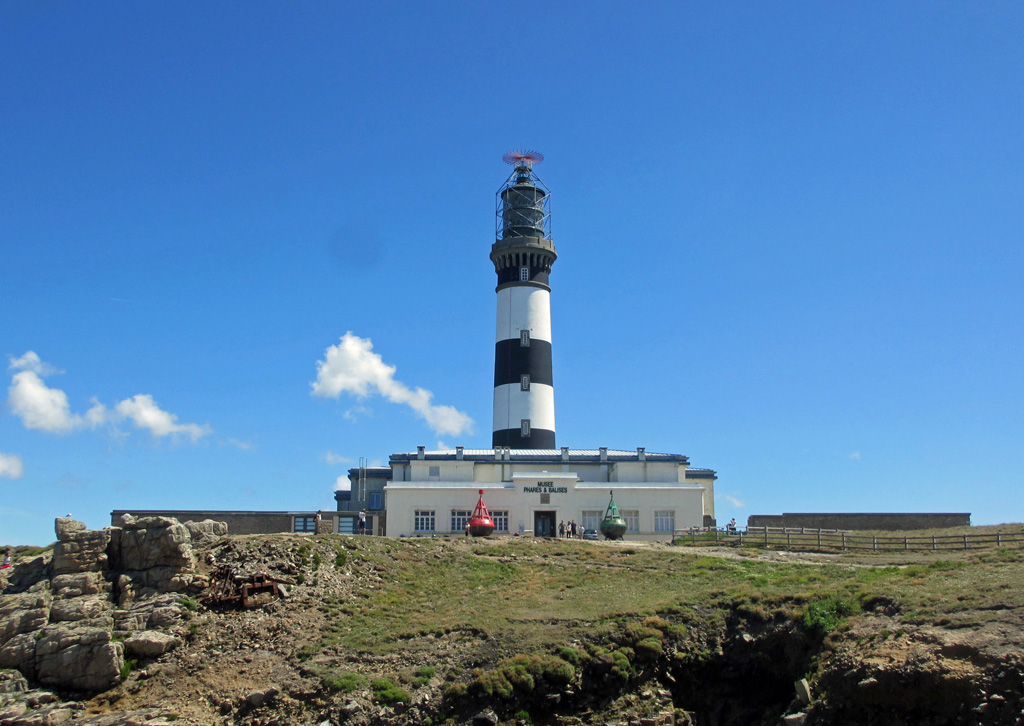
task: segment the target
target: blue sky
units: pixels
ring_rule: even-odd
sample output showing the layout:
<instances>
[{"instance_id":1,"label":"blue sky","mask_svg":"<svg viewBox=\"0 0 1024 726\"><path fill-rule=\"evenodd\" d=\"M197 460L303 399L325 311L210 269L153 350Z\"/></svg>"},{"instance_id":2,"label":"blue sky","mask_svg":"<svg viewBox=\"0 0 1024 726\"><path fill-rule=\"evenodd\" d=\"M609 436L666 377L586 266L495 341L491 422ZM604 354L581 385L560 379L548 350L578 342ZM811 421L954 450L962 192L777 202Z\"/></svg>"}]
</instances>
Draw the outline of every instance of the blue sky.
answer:
<instances>
[{"instance_id":1,"label":"blue sky","mask_svg":"<svg viewBox=\"0 0 1024 726\"><path fill-rule=\"evenodd\" d=\"M364 456L372 464L419 445L489 447L495 302L493 268L494 194L509 172L500 155L518 147L545 153L537 174L552 190L553 233L559 256L551 278L558 444L578 448L635 448L687 454L694 466L716 469L718 519L784 511L970 511L976 524L1022 520L1024 304L1024 6L1013 2L795 3L559 2L521 7L477 2L138 3L101 1L0 4L0 300L0 352L8 381L0 421L0 542L52 542L52 518L68 512L98 528L115 508L330 509L335 481Z\"/></svg>"}]
</instances>

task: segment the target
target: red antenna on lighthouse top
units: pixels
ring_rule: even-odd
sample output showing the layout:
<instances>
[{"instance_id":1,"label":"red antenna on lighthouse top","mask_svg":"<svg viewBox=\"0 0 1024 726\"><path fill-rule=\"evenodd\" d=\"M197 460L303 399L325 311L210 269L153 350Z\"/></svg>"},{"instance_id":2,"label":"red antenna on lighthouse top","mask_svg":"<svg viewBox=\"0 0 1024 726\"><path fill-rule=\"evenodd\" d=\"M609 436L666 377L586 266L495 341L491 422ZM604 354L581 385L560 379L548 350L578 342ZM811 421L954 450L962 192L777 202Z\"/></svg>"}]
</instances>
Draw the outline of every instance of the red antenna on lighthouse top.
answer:
<instances>
[{"instance_id":1,"label":"red antenna on lighthouse top","mask_svg":"<svg viewBox=\"0 0 1024 726\"><path fill-rule=\"evenodd\" d=\"M530 150L514 150L508 152L502 156L502 160L508 164L517 166L524 165L531 168L534 164L541 163L544 159L543 154Z\"/></svg>"}]
</instances>

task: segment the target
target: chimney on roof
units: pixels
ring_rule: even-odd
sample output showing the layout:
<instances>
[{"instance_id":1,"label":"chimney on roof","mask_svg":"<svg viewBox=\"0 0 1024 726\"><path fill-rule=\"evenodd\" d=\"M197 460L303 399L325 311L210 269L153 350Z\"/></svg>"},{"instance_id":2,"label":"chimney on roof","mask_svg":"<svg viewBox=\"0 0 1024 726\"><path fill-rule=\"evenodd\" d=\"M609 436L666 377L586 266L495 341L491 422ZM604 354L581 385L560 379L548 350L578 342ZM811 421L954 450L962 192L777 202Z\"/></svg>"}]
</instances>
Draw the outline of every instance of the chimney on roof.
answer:
<instances>
[{"instance_id":1,"label":"chimney on roof","mask_svg":"<svg viewBox=\"0 0 1024 726\"><path fill-rule=\"evenodd\" d=\"M425 446L419 445L417 448L417 460L425 460Z\"/></svg>"},{"instance_id":2,"label":"chimney on roof","mask_svg":"<svg viewBox=\"0 0 1024 726\"><path fill-rule=\"evenodd\" d=\"M456 460L463 460L464 456L464 446L456 446Z\"/></svg>"},{"instance_id":3,"label":"chimney on roof","mask_svg":"<svg viewBox=\"0 0 1024 726\"><path fill-rule=\"evenodd\" d=\"M569 462L569 447L563 446L561 449L561 458L562 462Z\"/></svg>"},{"instance_id":4,"label":"chimney on roof","mask_svg":"<svg viewBox=\"0 0 1024 726\"><path fill-rule=\"evenodd\" d=\"M638 461L642 462L646 462L646 456L645 447L637 447L637 451Z\"/></svg>"},{"instance_id":5,"label":"chimney on roof","mask_svg":"<svg viewBox=\"0 0 1024 726\"><path fill-rule=\"evenodd\" d=\"M608 447L599 447L600 457L600 462L607 462L608 458Z\"/></svg>"}]
</instances>

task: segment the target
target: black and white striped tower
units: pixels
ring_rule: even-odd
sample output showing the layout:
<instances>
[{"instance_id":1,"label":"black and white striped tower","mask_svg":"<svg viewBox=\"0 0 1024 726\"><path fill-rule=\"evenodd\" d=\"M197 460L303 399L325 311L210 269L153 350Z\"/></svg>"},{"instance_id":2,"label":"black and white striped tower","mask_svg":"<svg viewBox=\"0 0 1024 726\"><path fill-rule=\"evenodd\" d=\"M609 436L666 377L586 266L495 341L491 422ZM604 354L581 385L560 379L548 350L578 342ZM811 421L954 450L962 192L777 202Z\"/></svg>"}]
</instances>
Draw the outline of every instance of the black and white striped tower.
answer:
<instances>
[{"instance_id":1,"label":"black and white striped tower","mask_svg":"<svg viewBox=\"0 0 1024 726\"><path fill-rule=\"evenodd\" d=\"M497 232L490 256L497 274L497 313L492 446L525 449L555 449L554 395L553 390L549 274L556 255L550 232L549 192L533 172L533 166L543 160L543 155L530 151L513 151L503 156L503 160L513 165L515 169L497 194Z\"/></svg>"}]
</instances>

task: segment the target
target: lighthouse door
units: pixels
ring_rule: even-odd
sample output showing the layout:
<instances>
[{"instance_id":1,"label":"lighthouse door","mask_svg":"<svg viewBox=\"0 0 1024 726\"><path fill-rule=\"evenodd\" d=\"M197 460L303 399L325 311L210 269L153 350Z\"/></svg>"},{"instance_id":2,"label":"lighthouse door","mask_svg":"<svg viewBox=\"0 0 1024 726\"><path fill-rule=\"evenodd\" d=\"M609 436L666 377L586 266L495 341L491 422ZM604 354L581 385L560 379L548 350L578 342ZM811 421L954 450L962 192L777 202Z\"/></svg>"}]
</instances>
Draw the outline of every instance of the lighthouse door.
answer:
<instances>
[{"instance_id":1,"label":"lighthouse door","mask_svg":"<svg viewBox=\"0 0 1024 726\"><path fill-rule=\"evenodd\" d=\"M535 511L534 532L535 536L540 537L555 537L555 512L551 511Z\"/></svg>"}]
</instances>

